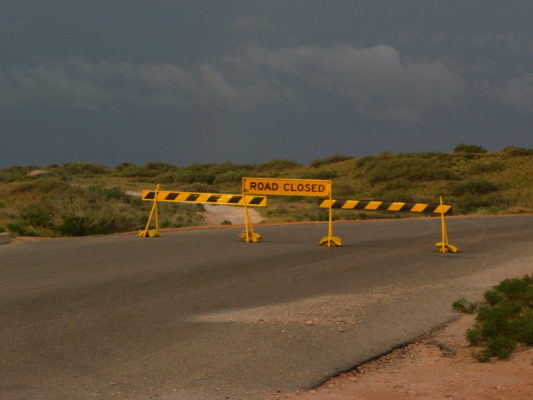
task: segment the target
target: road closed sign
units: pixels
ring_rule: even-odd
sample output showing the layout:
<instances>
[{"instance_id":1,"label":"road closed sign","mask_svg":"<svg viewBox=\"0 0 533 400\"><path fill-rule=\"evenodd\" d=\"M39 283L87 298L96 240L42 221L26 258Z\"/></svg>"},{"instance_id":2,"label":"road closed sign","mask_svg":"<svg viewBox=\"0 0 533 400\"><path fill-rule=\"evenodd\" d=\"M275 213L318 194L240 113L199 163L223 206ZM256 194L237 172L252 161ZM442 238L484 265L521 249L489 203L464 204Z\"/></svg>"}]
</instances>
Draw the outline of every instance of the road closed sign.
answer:
<instances>
[{"instance_id":1,"label":"road closed sign","mask_svg":"<svg viewBox=\"0 0 533 400\"><path fill-rule=\"evenodd\" d=\"M325 180L291 179L265 178L254 178L244 177L242 181L244 194L277 195L302 196L330 197L331 193L331 180Z\"/></svg>"}]
</instances>

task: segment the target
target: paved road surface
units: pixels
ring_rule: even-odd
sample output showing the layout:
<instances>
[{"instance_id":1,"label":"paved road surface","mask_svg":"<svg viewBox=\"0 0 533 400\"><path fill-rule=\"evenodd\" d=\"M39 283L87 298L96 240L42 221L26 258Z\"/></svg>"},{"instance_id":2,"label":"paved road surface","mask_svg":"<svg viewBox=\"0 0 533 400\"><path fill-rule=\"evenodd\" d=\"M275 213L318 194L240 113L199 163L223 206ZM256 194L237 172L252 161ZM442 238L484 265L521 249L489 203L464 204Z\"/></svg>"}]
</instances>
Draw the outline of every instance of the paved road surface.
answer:
<instances>
[{"instance_id":1,"label":"paved road surface","mask_svg":"<svg viewBox=\"0 0 533 400\"><path fill-rule=\"evenodd\" d=\"M245 244L237 239L239 228L166 232L161 238L143 239L130 235L17 242L0 247L0 400L155 399L262 399L275 392L312 387L328 377L388 350L452 318L449 304L460 296L475 296L501 279L533 272L533 216L511 217L453 218L449 220L450 241L463 251L457 255L440 255L433 247L440 235L439 219L381 221L335 224L335 234L343 238L345 247L325 249L316 245L326 231L326 224L257 227L265 242Z\"/></svg>"}]
</instances>

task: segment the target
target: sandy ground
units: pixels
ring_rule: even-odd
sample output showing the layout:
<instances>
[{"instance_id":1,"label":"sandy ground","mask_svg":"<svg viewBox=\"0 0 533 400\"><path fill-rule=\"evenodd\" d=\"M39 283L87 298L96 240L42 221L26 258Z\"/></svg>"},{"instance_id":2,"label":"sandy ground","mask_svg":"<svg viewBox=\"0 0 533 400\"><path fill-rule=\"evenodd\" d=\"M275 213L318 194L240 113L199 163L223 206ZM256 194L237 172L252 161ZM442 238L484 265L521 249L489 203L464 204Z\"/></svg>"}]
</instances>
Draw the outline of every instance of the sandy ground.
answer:
<instances>
[{"instance_id":1,"label":"sandy ground","mask_svg":"<svg viewBox=\"0 0 533 400\"><path fill-rule=\"evenodd\" d=\"M432 399L533 400L533 348L518 348L508 360L496 360L486 363L480 363L471 357L472 348L468 346L465 336L466 330L474 324L474 315L462 315L456 320L441 328L426 335L415 342L362 365L327 381L321 387L305 392L281 394L272 397L277 400L347 400Z\"/></svg>"},{"instance_id":2,"label":"sandy ground","mask_svg":"<svg viewBox=\"0 0 533 400\"><path fill-rule=\"evenodd\" d=\"M240 225L245 223L243 207L237 206L203 204L206 211L205 216L206 223L209 225L220 225L225 221L229 222L233 225ZM253 224L261 222L263 220L260 214L252 207L248 207L248 211L250 219Z\"/></svg>"}]
</instances>

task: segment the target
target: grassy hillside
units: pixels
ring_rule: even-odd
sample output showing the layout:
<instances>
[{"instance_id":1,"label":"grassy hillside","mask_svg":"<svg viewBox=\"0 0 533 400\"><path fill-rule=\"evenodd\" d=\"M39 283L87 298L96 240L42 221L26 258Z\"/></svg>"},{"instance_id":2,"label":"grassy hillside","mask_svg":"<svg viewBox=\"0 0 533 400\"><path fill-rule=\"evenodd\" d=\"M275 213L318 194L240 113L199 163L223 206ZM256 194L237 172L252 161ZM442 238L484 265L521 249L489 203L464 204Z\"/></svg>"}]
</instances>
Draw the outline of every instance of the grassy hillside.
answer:
<instances>
[{"instance_id":1,"label":"grassy hillside","mask_svg":"<svg viewBox=\"0 0 533 400\"><path fill-rule=\"evenodd\" d=\"M160 182L162 189L204 192L239 193L241 178L245 176L315 179L333 179L334 198L370 200L436 202L441 194L447 203L454 204L454 214L525 213L533 212L533 149L509 147L497 152L488 152L476 145L458 145L452 153L410 153L392 154L385 152L377 155L357 158L337 154L302 165L286 160L276 160L256 165L231 163L201 164L179 167L164 163L148 162L141 166L125 162L112 168L90 163L68 163L44 167L34 166L17 166L0 170L0 231L5 230L17 235L72 236L125 231L141 229L146 221L150 205L125 194L128 190L150 189ZM316 208L316 198L276 197L269 199L269 207L258 209L268 221L326 220L327 211ZM162 226L169 227L202 224L201 206L174 204L161 204ZM380 218L402 217L407 214L335 211L335 219ZM44 169L48 174L28 176L29 171Z\"/></svg>"}]
</instances>

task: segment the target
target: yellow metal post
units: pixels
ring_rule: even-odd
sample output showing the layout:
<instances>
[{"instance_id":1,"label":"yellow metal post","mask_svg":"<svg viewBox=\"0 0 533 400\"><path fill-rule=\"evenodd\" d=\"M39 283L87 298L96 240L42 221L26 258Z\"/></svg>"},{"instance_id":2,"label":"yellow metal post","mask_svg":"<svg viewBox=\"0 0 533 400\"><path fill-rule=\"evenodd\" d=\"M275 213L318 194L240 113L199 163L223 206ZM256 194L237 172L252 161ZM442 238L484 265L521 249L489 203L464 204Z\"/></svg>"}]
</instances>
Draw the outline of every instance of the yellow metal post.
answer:
<instances>
[{"instance_id":1,"label":"yellow metal post","mask_svg":"<svg viewBox=\"0 0 533 400\"><path fill-rule=\"evenodd\" d=\"M320 243L318 243L322 246L329 247L338 247L342 246L342 240L338 237L334 237L333 234L333 228L332 215L333 217L332 207L333 203L332 199L332 195L330 192L329 201L329 211L328 232L328 236L321 239Z\"/></svg>"},{"instance_id":2,"label":"yellow metal post","mask_svg":"<svg viewBox=\"0 0 533 400\"><path fill-rule=\"evenodd\" d=\"M244 192L244 184L241 189L244 202L243 201L243 206L245 222L245 232L240 234L239 237L247 243L252 242L256 243L261 241L262 237L260 234L254 232L253 227L250 220L247 203L248 203L246 195Z\"/></svg>"},{"instance_id":3,"label":"yellow metal post","mask_svg":"<svg viewBox=\"0 0 533 400\"><path fill-rule=\"evenodd\" d=\"M441 225L441 233L442 241L435 244L439 252L444 253L449 253L447 252L456 253L460 250L455 246L451 245L448 241L448 236L445 218L443 204L443 200L441 195L440 198L440 203Z\"/></svg>"},{"instance_id":4,"label":"yellow metal post","mask_svg":"<svg viewBox=\"0 0 533 400\"><path fill-rule=\"evenodd\" d=\"M158 204L158 193L160 185L158 183L155 190L153 205L146 225L145 229L139 232L138 236L143 237L160 237L159 230ZM155 229L151 230L149 229L154 213L155 215Z\"/></svg>"}]
</instances>

